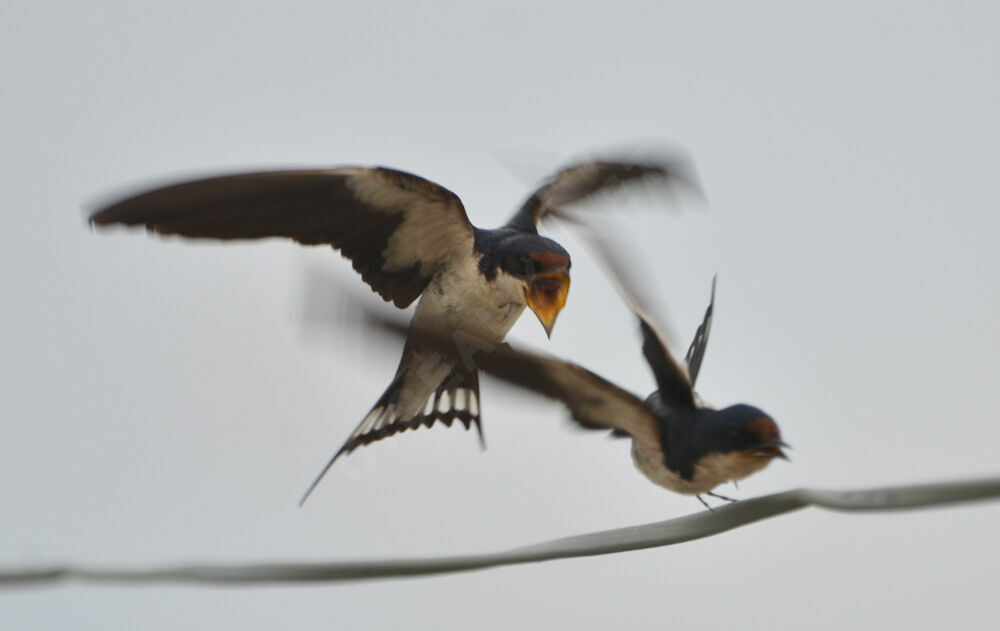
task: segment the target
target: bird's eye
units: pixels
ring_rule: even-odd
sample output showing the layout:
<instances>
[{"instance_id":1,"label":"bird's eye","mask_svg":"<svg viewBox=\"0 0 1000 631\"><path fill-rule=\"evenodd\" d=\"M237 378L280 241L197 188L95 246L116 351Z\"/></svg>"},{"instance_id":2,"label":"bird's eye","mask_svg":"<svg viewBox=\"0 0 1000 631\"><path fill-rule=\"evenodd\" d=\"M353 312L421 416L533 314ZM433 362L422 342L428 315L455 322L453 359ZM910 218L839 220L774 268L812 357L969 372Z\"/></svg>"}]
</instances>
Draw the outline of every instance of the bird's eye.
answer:
<instances>
[{"instance_id":1,"label":"bird's eye","mask_svg":"<svg viewBox=\"0 0 1000 631\"><path fill-rule=\"evenodd\" d=\"M536 262L529 256L520 256L511 254L506 256L504 260L504 267L507 272L515 276L526 277L535 273Z\"/></svg>"},{"instance_id":2,"label":"bird's eye","mask_svg":"<svg viewBox=\"0 0 1000 631\"><path fill-rule=\"evenodd\" d=\"M536 271L537 264L535 260L529 256L522 258L522 265L524 274L527 276L533 275Z\"/></svg>"}]
</instances>

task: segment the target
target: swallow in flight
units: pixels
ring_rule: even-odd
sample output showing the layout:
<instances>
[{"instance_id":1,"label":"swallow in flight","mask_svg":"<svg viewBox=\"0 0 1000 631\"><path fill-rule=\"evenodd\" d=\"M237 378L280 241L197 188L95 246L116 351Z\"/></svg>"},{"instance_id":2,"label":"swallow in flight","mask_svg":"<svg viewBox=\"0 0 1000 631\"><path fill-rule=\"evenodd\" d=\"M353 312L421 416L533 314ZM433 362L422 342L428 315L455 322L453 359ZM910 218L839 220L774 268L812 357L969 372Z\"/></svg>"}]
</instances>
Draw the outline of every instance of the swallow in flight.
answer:
<instances>
[{"instance_id":1,"label":"swallow in flight","mask_svg":"<svg viewBox=\"0 0 1000 631\"><path fill-rule=\"evenodd\" d=\"M698 188L688 162L678 158L645 160L587 160L557 172L531 194L506 225L492 230L473 227L457 194L417 175L382 167L352 167L246 173L188 181L149 190L101 208L89 218L93 226L145 226L149 232L195 238L238 240L285 237L306 245L328 245L341 252L370 287L384 299L404 309L420 297L412 320L414 327L464 336L473 350L483 344L500 344L526 306L535 314L549 336L569 290L570 255L560 244L537 233L538 222L547 216L559 216L572 205L601 193L644 181ZM333 456L299 502L303 503L338 457L379 439L440 421L448 427L457 419L468 429L474 423L482 441L478 373L463 362L431 362L420 342L408 339L392 382L340 449Z\"/></svg>"},{"instance_id":2,"label":"swallow in flight","mask_svg":"<svg viewBox=\"0 0 1000 631\"><path fill-rule=\"evenodd\" d=\"M587 429L610 430L614 436L631 438L633 463L650 481L677 493L695 495L708 509L703 494L731 501L735 500L712 492L719 484L738 481L767 466L774 458L788 459L782 449L787 447L774 420L759 408L741 403L717 410L704 404L693 390L706 349L713 316L715 285L713 280L711 301L681 366L675 360L620 276L618 286L639 320L643 353L659 388L644 400L576 364L544 355L514 349L504 343L470 355L476 367L500 379L564 403L576 423ZM452 339L439 333L410 330L410 340L418 336L443 354L460 355ZM402 327L372 313L369 317L376 327L402 334Z\"/></svg>"}]
</instances>

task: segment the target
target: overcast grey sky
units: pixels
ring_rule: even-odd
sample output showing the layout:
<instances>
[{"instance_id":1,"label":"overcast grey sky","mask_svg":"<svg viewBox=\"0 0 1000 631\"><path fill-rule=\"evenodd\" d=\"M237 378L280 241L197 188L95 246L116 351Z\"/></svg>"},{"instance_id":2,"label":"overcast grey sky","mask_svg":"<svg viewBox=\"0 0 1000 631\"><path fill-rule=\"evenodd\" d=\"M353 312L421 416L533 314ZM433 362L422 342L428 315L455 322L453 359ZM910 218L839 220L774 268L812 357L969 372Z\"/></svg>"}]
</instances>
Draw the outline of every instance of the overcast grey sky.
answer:
<instances>
[{"instance_id":1,"label":"overcast grey sky","mask_svg":"<svg viewBox=\"0 0 1000 631\"><path fill-rule=\"evenodd\" d=\"M138 565L193 560L335 559L491 551L581 532L664 519L702 509L696 500L654 487L631 466L627 443L573 430L557 405L484 381L485 454L473 434L454 429L412 432L341 461L302 510L298 496L387 385L399 355L346 332L304 333L300 313L308 270L321 269L377 303L338 253L281 242L223 245L148 238L141 231L94 234L82 221L87 207L144 183L244 168L381 164L417 172L457 192L477 226L504 222L535 178L583 151L629 141L668 140L693 152L711 204L665 214L657 204L633 204L620 221L658 302L684 342L698 324L714 273L719 273L717 315L700 381L701 396L719 405L746 400L773 414L793 448L791 464L778 462L740 485L740 498L801 486L846 488L996 474L1000 295L997 250L1000 155L998 11L989 3L617 3L606 5L511 3L484 9L461 4L118 2L11 2L0 7L0 257L0 383L1 566L62 561ZM999 507L986 506L869 517L808 510L685 546L435 578L350 585L243 589L60 587L0 593L4 628L431 628L644 625L698 628L994 627L996 616ZM629 314L583 249L567 233L549 231L574 253L573 287L550 343L530 313L512 330L512 339L572 359L644 396L653 388Z\"/></svg>"}]
</instances>

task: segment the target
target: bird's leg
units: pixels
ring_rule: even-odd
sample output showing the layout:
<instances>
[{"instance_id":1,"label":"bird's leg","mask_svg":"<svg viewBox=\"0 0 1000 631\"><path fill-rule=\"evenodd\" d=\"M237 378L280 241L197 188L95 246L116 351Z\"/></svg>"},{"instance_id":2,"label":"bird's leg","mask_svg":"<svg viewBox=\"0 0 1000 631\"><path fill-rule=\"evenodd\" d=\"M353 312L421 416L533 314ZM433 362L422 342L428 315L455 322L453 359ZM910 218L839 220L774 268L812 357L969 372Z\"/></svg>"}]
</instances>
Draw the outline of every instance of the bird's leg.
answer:
<instances>
[{"instance_id":1,"label":"bird's leg","mask_svg":"<svg viewBox=\"0 0 1000 631\"><path fill-rule=\"evenodd\" d=\"M705 494L713 497L730 502L736 503L739 500L732 498L715 493L715 492L710 491Z\"/></svg>"},{"instance_id":2,"label":"bird's leg","mask_svg":"<svg viewBox=\"0 0 1000 631\"><path fill-rule=\"evenodd\" d=\"M699 494L695 496L697 497L697 498L709 511L714 513L714 509L707 503L701 495L702 494Z\"/></svg>"}]
</instances>

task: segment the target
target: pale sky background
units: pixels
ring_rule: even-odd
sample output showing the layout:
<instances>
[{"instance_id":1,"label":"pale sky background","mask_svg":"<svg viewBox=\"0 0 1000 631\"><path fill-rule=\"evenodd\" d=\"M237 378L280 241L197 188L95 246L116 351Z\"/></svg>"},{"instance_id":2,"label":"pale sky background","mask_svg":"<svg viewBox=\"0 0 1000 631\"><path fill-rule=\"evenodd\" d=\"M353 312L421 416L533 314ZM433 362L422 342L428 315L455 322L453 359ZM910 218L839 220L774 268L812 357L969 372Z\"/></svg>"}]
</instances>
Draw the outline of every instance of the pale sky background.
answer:
<instances>
[{"instance_id":1,"label":"pale sky background","mask_svg":"<svg viewBox=\"0 0 1000 631\"><path fill-rule=\"evenodd\" d=\"M595 530L660 520L702 510L696 500L657 488L632 468L627 443L573 430L559 406L483 381L486 453L461 429L412 432L339 462L303 510L295 503L312 478L368 410L393 375L399 351L370 351L354 331L303 332L301 312L307 272L319 268L357 290L365 288L337 252L276 241L229 245L149 238L141 231L92 232L82 218L96 203L146 183L248 168L382 164L416 172L458 192L477 226L496 227L520 202L534 179L584 151L630 141L667 141L691 150L711 204L667 214L660 204L633 205L618 221L661 306L685 344L705 308L712 274L719 273L717 315L698 390L717 405L746 400L773 414L793 448L791 464L778 462L740 485L739 498L804 486L851 488L997 474L1000 234L1000 42L993 3L693 3L425 4L36 2L13 0L0 5L0 290L0 416L0 566L73 562L138 566L186 561L329 560L485 552ZM612 624L683 629L912 628L996 628L1000 505L871 516L809 510L672 548L428 578L341 585L240 588L59 586L0 592L0 628L212 628L606 628ZM572 359L644 396L653 388L630 315L584 250L565 232L548 231L574 253L573 288L550 343L530 313L521 319L510 339Z\"/></svg>"}]
</instances>

